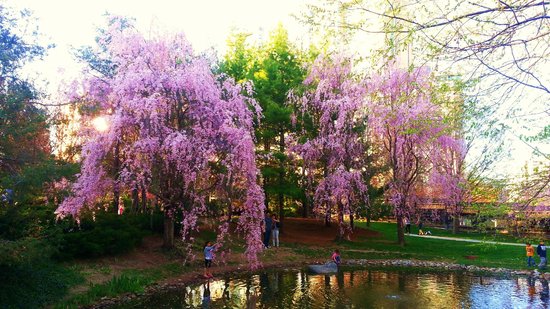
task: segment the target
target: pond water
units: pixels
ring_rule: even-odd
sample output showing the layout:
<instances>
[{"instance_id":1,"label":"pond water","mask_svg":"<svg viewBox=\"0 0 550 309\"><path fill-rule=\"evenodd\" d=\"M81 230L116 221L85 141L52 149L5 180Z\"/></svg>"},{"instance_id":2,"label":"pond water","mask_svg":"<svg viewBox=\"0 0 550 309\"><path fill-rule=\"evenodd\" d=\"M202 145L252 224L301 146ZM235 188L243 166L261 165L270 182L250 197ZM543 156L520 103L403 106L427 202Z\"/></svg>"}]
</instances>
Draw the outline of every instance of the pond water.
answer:
<instances>
[{"instance_id":1,"label":"pond water","mask_svg":"<svg viewBox=\"0 0 550 309\"><path fill-rule=\"evenodd\" d=\"M548 296L548 281L537 278L528 278L524 277L503 279L456 272L429 272L418 270L408 271L350 268L341 270L338 274L328 275L311 274L302 270L274 270L258 273L219 278L171 291L162 291L155 295L139 298L118 308L550 308L550 302Z\"/></svg>"}]
</instances>

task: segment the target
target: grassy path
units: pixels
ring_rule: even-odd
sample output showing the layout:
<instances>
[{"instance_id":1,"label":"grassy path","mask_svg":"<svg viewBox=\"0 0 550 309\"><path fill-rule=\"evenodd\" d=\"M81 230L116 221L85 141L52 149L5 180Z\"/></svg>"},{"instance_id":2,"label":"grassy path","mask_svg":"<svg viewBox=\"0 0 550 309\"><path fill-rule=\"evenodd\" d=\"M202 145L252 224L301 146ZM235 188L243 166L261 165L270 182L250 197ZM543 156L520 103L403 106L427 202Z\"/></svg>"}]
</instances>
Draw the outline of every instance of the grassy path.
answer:
<instances>
[{"instance_id":1,"label":"grassy path","mask_svg":"<svg viewBox=\"0 0 550 309\"><path fill-rule=\"evenodd\" d=\"M467 242L480 243L493 244L500 245L521 246L525 246L525 244L519 243L515 243L503 242L493 241L481 240L464 238L452 237L435 236L431 235L424 235L408 234L405 236L410 237L416 237L434 239L447 240L454 241Z\"/></svg>"}]
</instances>

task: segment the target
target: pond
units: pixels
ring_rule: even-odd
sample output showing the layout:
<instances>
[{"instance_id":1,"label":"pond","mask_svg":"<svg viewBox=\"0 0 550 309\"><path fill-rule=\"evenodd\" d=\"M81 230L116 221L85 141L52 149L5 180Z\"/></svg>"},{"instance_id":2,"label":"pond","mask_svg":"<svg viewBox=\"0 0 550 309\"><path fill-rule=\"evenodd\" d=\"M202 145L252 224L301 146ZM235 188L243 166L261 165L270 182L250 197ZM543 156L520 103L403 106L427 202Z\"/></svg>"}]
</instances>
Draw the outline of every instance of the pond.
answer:
<instances>
[{"instance_id":1,"label":"pond","mask_svg":"<svg viewBox=\"0 0 550 309\"><path fill-rule=\"evenodd\" d=\"M370 269L344 268L338 274L326 275L311 274L303 270L274 270L257 273L216 278L204 283L183 287L179 290L163 291L151 296L138 298L129 303L119 306L119 308L550 308L548 296L548 281L543 279L522 277L514 278L497 278L457 272L432 272L415 269L411 271Z\"/></svg>"}]
</instances>

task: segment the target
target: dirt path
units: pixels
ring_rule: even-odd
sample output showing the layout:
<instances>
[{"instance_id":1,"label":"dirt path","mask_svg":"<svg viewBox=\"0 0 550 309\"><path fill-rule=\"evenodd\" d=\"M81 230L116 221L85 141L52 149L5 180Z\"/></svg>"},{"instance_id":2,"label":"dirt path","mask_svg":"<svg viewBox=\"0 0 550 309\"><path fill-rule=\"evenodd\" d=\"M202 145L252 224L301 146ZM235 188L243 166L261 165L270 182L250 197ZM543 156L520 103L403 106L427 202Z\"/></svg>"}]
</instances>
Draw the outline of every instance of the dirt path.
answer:
<instances>
[{"instance_id":1,"label":"dirt path","mask_svg":"<svg viewBox=\"0 0 550 309\"><path fill-rule=\"evenodd\" d=\"M290 218L286 218L284 222L284 230L280 237L281 243L290 243L312 245L324 247L333 245L338 233L338 227L336 223L334 223L329 227L325 227L324 222L316 219ZM381 236L378 232L358 228L352 233L346 233L345 238L349 237L353 241Z\"/></svg>"}]
</instances>

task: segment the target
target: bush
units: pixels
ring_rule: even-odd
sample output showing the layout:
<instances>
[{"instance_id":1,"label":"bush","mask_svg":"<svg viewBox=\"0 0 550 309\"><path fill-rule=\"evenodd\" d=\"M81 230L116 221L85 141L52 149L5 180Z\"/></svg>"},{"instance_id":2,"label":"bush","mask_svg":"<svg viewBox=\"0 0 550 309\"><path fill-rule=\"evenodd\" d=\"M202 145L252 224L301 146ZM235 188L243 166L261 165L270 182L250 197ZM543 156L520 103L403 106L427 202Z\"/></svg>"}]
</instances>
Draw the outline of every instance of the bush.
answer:
<instances>
[{"instance_id":1,"label":"bush","mask_svg":"<svg viewBox=\"0 0 550 309\"><path fill-rule=\"evenodd\" d=\"M150 225L144 221L150 217L143 215L126 215L120 216L113 213L99 212L93 217L89 215L81 218L80 224L73 222L65 223L64 231L58 237L56 241L59 251L55 254L55 258L65 260L75 258L85 258L98 257L106 255L113 255L127 252L139 245L142 239L147 233L144 228L144 225Z\"/></svg>"},{"instance_id":2,"label":"bush","mask_svg":"<svg viewBox=\"0 0 550 309\"><path fill-rule=\"evenodd\" d=\"M15 241L4 240L0 239L0 266L13 267L19 265L31 265L42 261L49 260L52 253L53 248L46 242L34 239L22 239Z\"/></svg>"},{"instance_id":3,"label":"bush","mask_svg":"<svg viewBox=\"0 0 550 309\"><path fill-rule=\"evenodd\" d=\"M61 298L67 293L68 287L77 282L83 279L70 270L54 264L50 262L51 247L45 242L41 240L31 239L21 239L16 241L0 240L0 303L2 308L33 308L40 307L47 303L52 302Z\"/></svg>"},{"instance_id":4,"label":"bush","mask_svg":"<svg viewBox=\"0 0 550 309\"><path fill-rule=\"evenodd\" d=\"M0 265L0 303L2 308L36 308L41 307L48 303L51 303L60 299L67 294L69 287L83 280L83 278L71 270L55 264L39 263L31 265L16 265L14 266Z\"/></svg>"}]
</instances>

